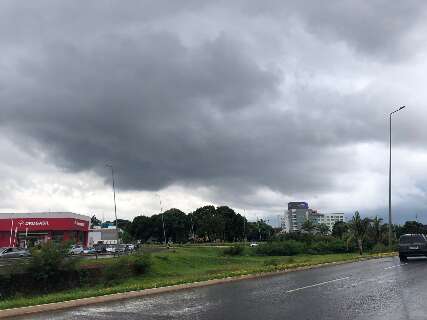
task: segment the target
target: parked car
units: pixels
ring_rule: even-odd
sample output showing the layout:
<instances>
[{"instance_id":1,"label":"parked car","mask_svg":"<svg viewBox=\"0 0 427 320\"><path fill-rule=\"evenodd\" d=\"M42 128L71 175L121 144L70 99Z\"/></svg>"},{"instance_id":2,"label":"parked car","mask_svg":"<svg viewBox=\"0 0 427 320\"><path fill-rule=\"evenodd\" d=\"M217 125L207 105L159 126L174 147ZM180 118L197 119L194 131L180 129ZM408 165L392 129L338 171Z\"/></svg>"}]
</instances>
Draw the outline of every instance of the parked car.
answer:
<instances>
[{"instance_id":1,"label":"parked car","mask_svg":"<svg viewBox=\"0 0 427 320\"><path fill-rule=\"evenodd\" d=\"M427 237L422 234L405 234L400 237L399 242L399 257L401 261L407 261L407 257L427 256Z\"/></svg>"},{"instance_id":2,"label":"parked car","mask_svg":"<svg viewBox=\"0 0 427 320\"><path fill-rule=\"evenodd\" d=\"M257 247L258 245L258 243L252 243L248 246L253 247Z\"/></svg>"},{"instance_id":3,"label":"parked car","mask_svg":"<svg viewBox=\"0 0 427 320\"><path fill-rule=\"evenodd\" d=\"M77 245L73 245L70 249L69 253L72 255L79 255L83 253L84 249L82 246Z\"/></svg>"},{"instance_id":4,"label":"parked car","mask_svg":"<svg viewBox=\"0 0 427 320\"><path fill-rule=\"evenodd\" d=\"M9 247L7 248L1 248L0 251L0 258L11 258L28 257L31 255L29 251L25 249L17 248L13 247Z\"/></svg>"},{"instance_id":5,"label":"parked car","mask_svg":"<svg viewBox=\"0 0 427 320\"><path fill-rule=\"evenodd\" d=\"M119 245L112 244L107 246L106 251L109 253L122 253L126 251L126 245L122 244L117 244Z\"/></svg>"},{"instance_id":6,"label":"parked car","mask_svg":"<svg viewBox=\"0 0 427 320\"><path fill-rule=\"evenodd\" d=\"M94 245L94 249L95 249L97 253L102 254L100 253L105 253L107 252L106 248L107 250L107 245L102 243L99 243Z\"/></svg>"},{"instance_id":7,"label":"parked car","mask_svg":"<svg viewBox=\"0 0 427 320\"><path fill-rule=\"evenodd\" d=\"M110 245L106 247L106 252L109 253L115 253L120 251L117 246L118 245Z\"/></svg>"},{"instance_id":8,"label":"parked car","mask_svg":"<svg viewBox=\"0 0 427 320\"><path fill-rule=\"evenodd\" d=\"M95 254L98 252L94 249L96 248L91 247L89 248L84 248L83 251L84 254Z\"/></svg>"},{"instance_id":9,"label":"parked car","mask_svg":"<svg viewBox=\"0 0 427 320\"><path fill-rule=\"evenodd\" d=\"M135 251L135 245L131 244L126 244L125 251L130 252L131 252Z\"/></svg>"}]
</instances>

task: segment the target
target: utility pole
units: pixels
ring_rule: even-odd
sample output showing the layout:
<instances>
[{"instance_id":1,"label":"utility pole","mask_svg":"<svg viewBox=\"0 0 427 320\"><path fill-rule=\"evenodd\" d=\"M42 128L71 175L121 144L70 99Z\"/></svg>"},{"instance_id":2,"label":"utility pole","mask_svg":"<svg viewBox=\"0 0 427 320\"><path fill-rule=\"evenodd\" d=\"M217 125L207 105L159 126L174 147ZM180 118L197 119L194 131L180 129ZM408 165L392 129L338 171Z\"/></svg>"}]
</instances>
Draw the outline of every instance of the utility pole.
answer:
<instances>
[{"instance_id":1,"label":"utility pole","mask_svg":"<svg viewBox=\"0 0 427 320\"><path fill-rule=\"evenodd\" d=\"M157 195L159 198L160 206L160 210L162 222L163 232L164 240L164 244L166 247L166 236L165 229L164 216L163 212L162 203L160 195L157 194Z\"/></svg>"},{"instance_id":2,"label":"utility pole","mask_svg":"<svg viewBox=\"0 0 427 320\"><path fill-rule=\"evenodd\" d=\"M244 209L243 225L243 232L244 244L246 245L247 238L246 235L246 210Z\"/></svg>"},{"instance_id":3,"label":"utility pole","mask_svg":"<svg viewBox=\"0 0 427 320\"><path fill-rule=\"evenodd\" d=\"M193 218L192 220L192 215L191 213L189 214L191 225L191 237L194 244L195 241L194 227Z\"/></svg>"},{"instance_id":4,"label":"utility pole","mask_svg":"<svg viewBox=\"0 0 427 320\"><path fill-rule=\"evenodd\" d=\"M389 197L388 201L389 207L389 216L388 237L389 247L391 250L392 246L392 214L391 203L391 199L392 169L392 115L400 111L406 107L402 106L389 114Z\"/></svg>"},{"instance_id":5,"label":"utility pole","mask_svg":"<svg viewBox=\"0 0 427 320\"><path fill-rule=\"evenodd\" d=\"M118 253L119 235L118 223L117 216L116 196L115 187L115 180L114 169L113 165L107 164L105 165L110 168L111 168L112 181L113 193L114 205L115 221L117 242L116 245L116 252Z\"/></svg>"}]
</instances>

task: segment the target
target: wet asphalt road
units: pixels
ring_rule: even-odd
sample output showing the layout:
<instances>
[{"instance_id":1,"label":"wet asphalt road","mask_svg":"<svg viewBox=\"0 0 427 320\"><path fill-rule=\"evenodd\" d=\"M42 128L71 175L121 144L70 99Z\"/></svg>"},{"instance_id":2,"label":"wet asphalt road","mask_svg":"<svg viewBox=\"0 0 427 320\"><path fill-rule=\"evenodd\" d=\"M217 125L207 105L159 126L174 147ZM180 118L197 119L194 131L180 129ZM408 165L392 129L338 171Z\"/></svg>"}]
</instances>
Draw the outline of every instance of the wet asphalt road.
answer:
<instances>
[{"instance_id":1,"label":"wet asphalt road","mask_svg":"<svg viewBox=\"0 0 427 320\"><path fill-rule=\"evenodd\" d=\"M296 272L255 280L242 281L124 301L76 309L55 313L38 315L20 319L49 319L62 320L111 319L124 320L145 319L149 320L160 319L230 319L234 320L267 319L296 319L303 320L314 319L318 320L329 319L427 319L427 259L410 260L408 264L402 264L394 257Z\"/></svg>"}]
</instances>

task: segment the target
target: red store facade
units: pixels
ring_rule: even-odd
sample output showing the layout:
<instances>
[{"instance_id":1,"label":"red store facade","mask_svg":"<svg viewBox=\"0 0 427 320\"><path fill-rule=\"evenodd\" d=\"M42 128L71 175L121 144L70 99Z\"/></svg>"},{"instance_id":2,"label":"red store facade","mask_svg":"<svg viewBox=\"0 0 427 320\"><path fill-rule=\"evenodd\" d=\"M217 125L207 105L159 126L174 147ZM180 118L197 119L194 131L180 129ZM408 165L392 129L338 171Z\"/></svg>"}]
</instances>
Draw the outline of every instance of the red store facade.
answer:
<instances>
[{"instance_id":1,"label":"red store facade","mask_svg":"<svg viewBox=\"0 0 427 320\"><path fill-rule=\"evenodd\" d=\"M88 243L88 237L90 217L78 214L67 212L50 212L48 213L0 213L0 247L27 247L51 241L61 242L68 241L86 246Z\"/></svg>"}]
</instances>

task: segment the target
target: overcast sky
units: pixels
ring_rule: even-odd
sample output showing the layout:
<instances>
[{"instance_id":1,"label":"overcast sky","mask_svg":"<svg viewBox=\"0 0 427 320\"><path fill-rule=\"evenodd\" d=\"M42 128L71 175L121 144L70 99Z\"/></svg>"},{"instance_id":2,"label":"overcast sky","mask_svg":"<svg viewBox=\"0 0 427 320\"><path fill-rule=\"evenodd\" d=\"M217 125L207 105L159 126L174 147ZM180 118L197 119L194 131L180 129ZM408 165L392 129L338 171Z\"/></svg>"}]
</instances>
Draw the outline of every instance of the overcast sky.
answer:
<instances>
[{"instance_id":1,"label":"overcast sky","mask_svg":"<svg viewBox=\"0 0 427 320\"><path fill-rule=\"evenodd\" d=\"M344 212L349 215L358 210L364 215L386 216L388 195L388 114L401 104L408 107L394 116L393 201L397 223L417 217L427 223L427 90L427 21L425 1L362 1L334 0L323 2L299 0L295 1L199 1L5 1L0 6L0 211L71 211L106 219L113 218L111 174L105 163L113 164L116 170L118 216L130 219L139 214L150 215L160 210L159 198L165 208L176 207L188 212L207 204L231 206L250 219L282 215L288 201L304 201L323 212Z\"/></svg>"}]
</instances>

